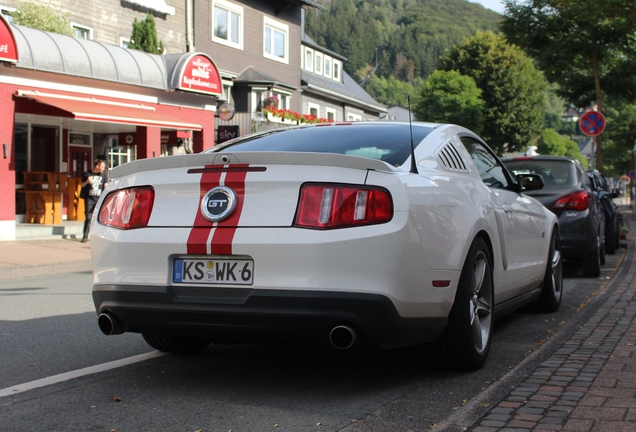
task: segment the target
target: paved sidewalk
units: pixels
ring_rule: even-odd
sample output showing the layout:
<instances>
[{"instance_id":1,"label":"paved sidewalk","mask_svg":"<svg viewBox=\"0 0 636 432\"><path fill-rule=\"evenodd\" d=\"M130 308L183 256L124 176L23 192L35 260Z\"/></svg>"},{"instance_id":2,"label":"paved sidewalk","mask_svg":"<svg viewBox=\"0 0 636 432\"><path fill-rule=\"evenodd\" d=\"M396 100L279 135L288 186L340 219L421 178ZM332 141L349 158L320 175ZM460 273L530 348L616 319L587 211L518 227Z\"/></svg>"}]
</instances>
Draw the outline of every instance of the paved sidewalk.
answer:
<instances>
[{"instance_id":1,"label":"paved sidewalk","mask_svg":"<svg viewBox=\"0 0 636 432\"><path fill-rule=\"evenodd\" d=\"M49 240L0 241L0 279L46 275L63 273L91 271L90 243L82 243L75 239L56 239Z\"/></svg>"},{"instance_id":2,"label":"paved sidewalk","mask_svg":"<svg viewBox=\"0 0 636 432\"><path fill-rule=\"evenodd\" d=\"M500 380L499 388L484 391L460 411L437 424L433 431L510 432L569 431L590 432L636 431L636 254L634 250L634 234L630 233L627 240L628 249L615 285L607 285L587 307L596 302L597 310L586 315L584 308L580 313L583 318L571 320L569 331L564 327L542 346ZM625 223L634 227L631 211ZM533 357L546 360L537 362Z\"/></svg>"}]
</instances>

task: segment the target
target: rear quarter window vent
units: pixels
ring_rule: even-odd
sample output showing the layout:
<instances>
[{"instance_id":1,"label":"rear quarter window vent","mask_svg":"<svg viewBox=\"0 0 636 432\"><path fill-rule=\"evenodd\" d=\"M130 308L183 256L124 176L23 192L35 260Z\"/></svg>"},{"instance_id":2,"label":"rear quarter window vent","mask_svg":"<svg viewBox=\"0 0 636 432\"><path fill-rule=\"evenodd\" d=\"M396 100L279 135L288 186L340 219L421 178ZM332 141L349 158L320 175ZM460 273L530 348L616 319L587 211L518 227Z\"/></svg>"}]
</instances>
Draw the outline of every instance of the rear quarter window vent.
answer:
<instances>
[{"instance_id":1,"label":"rear quarter window vent","mask_svg":"<svg viewBox=\"0 0 636 432\"><path fill-rule=\"evenodd\" d=\"M467 167L463 159L456 148L453 144L449 142L440 148L440 149L437 153L437 157L441 163L442 166L447 170L457 172L468 172Z\"/></svg>"}]
</instances>

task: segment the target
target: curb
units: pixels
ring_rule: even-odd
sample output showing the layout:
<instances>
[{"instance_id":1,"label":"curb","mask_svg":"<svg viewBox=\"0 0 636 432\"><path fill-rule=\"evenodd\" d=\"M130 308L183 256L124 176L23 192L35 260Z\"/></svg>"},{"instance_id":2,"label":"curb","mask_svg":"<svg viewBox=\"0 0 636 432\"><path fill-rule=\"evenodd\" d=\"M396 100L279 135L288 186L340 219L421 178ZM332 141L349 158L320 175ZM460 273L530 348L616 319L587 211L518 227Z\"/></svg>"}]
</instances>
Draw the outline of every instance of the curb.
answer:
<instances>
[{"instance_id":1,"label":"curb","mask_svg":"<svg viewBox=\"0 0 636 432\"><path fill-rule=\"evenodd\" d=\"M86 260L72 263L64 263L40 266L32 267L25 267L5 269L0 270L0 280L18 278L38 276L43 276L67 273L77 273L92 272L91 260Z\"/></svg>"}]
</instances>

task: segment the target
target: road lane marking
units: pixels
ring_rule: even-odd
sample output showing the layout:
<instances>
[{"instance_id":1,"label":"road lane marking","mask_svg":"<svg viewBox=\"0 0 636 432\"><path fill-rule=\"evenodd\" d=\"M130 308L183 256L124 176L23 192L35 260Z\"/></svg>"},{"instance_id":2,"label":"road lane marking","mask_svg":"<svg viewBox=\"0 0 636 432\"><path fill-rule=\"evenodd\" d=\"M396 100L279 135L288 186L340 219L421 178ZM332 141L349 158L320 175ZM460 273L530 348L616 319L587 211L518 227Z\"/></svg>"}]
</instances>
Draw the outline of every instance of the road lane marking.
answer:
<instances>
[{"instance_id":1,"label":"road lane marking","mask_svg":"<svg viewBox=\"0 0 636 432\"><path fill-rule=\"evenodd\" d=\"M77 378L102 372L159 357L168 354L158 351L148 353L134 356L72 371L48 377L2 389L0 389L0 398L51 385L71 380Z\"/></svg>"}]
</instances>

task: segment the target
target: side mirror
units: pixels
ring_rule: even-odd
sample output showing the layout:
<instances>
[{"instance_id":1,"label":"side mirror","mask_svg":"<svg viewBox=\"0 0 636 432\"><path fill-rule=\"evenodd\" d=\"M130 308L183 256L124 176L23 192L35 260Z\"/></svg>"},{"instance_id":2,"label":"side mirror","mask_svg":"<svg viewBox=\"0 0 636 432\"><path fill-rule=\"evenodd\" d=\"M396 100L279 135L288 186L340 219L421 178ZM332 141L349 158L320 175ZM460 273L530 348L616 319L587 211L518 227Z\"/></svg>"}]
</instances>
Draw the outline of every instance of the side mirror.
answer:
<instances>
[{"instance_id":1,"label":"side mirror","mask_svg":"<svg viewBox=\"0 0 636 432\"><path fill-rule=\"evenodd\" d=\"M519 184L522 192L533 191L543 189L544 185L544 181L541 175L535 174L518 174L516 177Z\"/></svg>"},{"instance_id":2,"label":"side mirror","mask_svg":"<svg viewBox=\"0 0 636 432\"><path fill-rule=\"evenodd\" d=\"M604 190L600 190L602 191L599 191L598 196L599 200L601 200L607 198L611 198L611 194L608 192Z\"/></svg>"}]
</instances>

